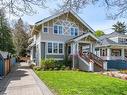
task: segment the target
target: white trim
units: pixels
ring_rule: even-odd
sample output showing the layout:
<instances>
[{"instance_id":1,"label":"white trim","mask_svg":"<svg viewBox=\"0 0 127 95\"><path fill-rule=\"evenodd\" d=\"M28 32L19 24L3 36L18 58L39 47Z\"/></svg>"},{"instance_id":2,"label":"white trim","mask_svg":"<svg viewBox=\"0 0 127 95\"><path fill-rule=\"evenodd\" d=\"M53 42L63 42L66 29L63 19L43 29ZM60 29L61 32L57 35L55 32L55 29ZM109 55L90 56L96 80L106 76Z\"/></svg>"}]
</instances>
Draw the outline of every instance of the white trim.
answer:
<instances>
[{"instance_id":1,"label":"white trim","mask_svg":"<svg viewBox=\"0 0 127 95\"><path fill-rule=\"evenodd\" d=\"M69 10L65 11L62 11L54 15L47 18L36 24L34 25L39 25L46 22L59 16L65 13L70 12L78 19L81 23L89 29L92 30L90 31L94 33L94 30L82 19L73 11L72 10L68 11Z\"/></svg>"},{"instance_id":2,"label":"white trim","mask_svg":"<svg viewBox=\"0 0 127 95\"><path fill-rule=\"evenodd\" d=\"M53 34L56 35L64 35L64 29L63 25L55 24L53 24ZM58 34L54 33L54 27L57 26L58 28L58 33L56 33ZM59 26L62 26L62 34L59 34Z\"/></svg>"},{"instance_id":3,"label":"white trim","mask_svg":"<svg viewBox=\"0 0 127 95\"><path fill-rule=\"evenodd\" d=\"M41 29L43 29L42 32L45 33L49 33L49 28L45 26ZM44 32L44 28L47 28L47 32Z\"/></svg>"},{"instance_id":4,"label":"white trim","mask_svg":"<svg viewBox=\"0 0 127 95\"><path fill-rule=\"evenodd\" d=\"M79 28L77 27L69 27L69 31L68 31L70 36L78 36L79 34ZM77 35L73 35L71 35L71 28L73 28L74 30L74 34L75 34L75 29L78 29L77 30Z\"/></svg>"},{"instance_id":5,"label":"white trim","mask_svg":"<svg viewBox=\"0 0 127 95\"><path fill-rule=\"evenodd\" d=\"M59 60L64 60L64 58L52 58L50 59ZM45 58L46 60L51 58Z\"/></svg>"},{"instance_id":6,"label":"white trim","mask_svg":"<svg viewBox=\"0 0 127 95\"><path fill-rule=\"evenodd\" d=\"M64 55L64 42L52 41L47 41L46 44L46 49L47 47L46 54L47 55ZM48 43L52 43L52 53L48 53ZM57 43L57 47L58 45L57 49L57 53L54 53L53 50L53 43ZM63 53L59 53L59 45L60 43L63 44Z\"/></svg>"},{"instance_id":7,"label":"white trim","mask_svg":"<svg viewBox=\"0 0 127 95\"><path fill-rule=\"evenodd\" d=\"M94 39L98 41L99 39L95 37L92 33L88 32L90 33L88 33L76 38L77 39L73 39L74 41L78 41L85 37L90 36L94 38Z\"/></svg>"}]
</instances>

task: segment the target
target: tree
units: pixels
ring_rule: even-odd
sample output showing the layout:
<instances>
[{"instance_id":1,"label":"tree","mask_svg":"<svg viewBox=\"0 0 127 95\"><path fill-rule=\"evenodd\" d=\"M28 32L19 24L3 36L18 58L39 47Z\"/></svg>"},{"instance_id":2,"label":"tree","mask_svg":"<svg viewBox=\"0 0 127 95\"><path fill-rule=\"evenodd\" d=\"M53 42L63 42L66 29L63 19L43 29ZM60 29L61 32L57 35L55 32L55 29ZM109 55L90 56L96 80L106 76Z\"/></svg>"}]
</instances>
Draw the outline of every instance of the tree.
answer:
<instances>
[{"instance_id":1,"label":"tree","mask_svg":"<svg viewBox=\"0 0 127 95\"><path fill-rule=\"evenodd\" d=\"M16 54L19 55L23 56L26 52L26 48L28 47L28 43L29 35L28 36L27 32L26 28L27 30L26 26L28 26L24 24L22 19L20 18L18 21L18 23L17 21L13 30L13 39L16 50Z\"/></svg>"},{"instance_id":2,"label":"tree","mask_svg":"<svg viewBox=\"0 0 127 95\"><path fill-rule=\"evenodd\" d=\"M116 32L121 33L125 33L127 30L127 25L126 27L125 22L119 22L119 21L111 27L114 27L112 29Z\"/></svg>"},{"instance_id":3,"label":"tree","mask_svg":"<svg viewBox=\"0 0 127 95\"><path fill-rule=\"evenodd\" d=\"M73 9L78 10L82 8L88 6L86 5L95 4L98 2L100 3L98 4L105 6L107 9L109 13L109 15L108 16L113 19L115 19L119 17L127 17L127 0L64 0L64 2L62 6L63 9Z\"/></svg>"},{"instance_id":4,"label":"tree","mask_svg":"<svg viewBox=\"0 0 127 95\"><path fill-rule=\"evenodd\" d=\"M0 10L0 49L1 51L5 51L10 53L14 53L15 52L13 43L11 30L7 21L5 17L4 12L3 10Z\"/></svg>"},{"instance_id":5,"label":"tree","mask_svg":"<svg viewBox=\"0 0 127 95\"><path fill-rule=\"evenodd\" d=\"M100 30L96 30L98 31L94 31L96 32L94 33L96 37L99 37L104 35L106 34L102 31Z\"/></svg>"},{"instance_id":6,"label":"tree","mask_svg":"<svg viewBox=\"0 0 127 95\"><path fill-rule=\"evenodd\" d=\"M111 18L116 19L118 17L127 17L127 0L62 0L63 2L63 4L61 6L62 9L73 9L78 10L84 7L88 7L86 6L92 4L97 4L95 3L100 2L99 4L102 5L102 4L106 6L105 7L109 10L107 11L110 11L110 17L113 17ZM7 12L9 9L9 13L11 13L15 15L22 15L24 14L31 15L35 13L36 13L35 6L44 7L42 8L46 7L45 4L47 3L45 2L50 0L4 0L0 0L0 10L1 8L6 10Z\"/></svg>"},{"instance_id":7,"label":"tree","mask_svg":"<svg viewBox=\"0 0 127 95\"><path fill-rule=\"evenodd\" d=\"M45 4L46 0L0 0L0 9L4 9L5 11L17 16L20 16L24 14L31 15L35 13L36 13L35 6L44 7L45 7Z\"/></svg>"}]
</instances>

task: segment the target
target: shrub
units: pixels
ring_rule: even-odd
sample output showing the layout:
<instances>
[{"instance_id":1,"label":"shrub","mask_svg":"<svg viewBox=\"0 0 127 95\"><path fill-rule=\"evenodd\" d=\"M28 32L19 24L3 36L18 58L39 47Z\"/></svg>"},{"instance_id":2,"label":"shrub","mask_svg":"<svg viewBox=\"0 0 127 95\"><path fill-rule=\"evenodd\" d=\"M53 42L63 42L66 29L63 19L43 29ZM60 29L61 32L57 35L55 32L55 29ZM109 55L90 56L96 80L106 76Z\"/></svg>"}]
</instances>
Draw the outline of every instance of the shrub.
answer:
<instances>
[{"instance_id":1,"label":"shrub","mask_svg":"<svg viewBox=\"0 0 127 95\"><path fill-rule=\"evenodd\" d=\"M120 73L125 74L127 74L127 70L121 70Z\"/></svg>"},{"instance_id":2,"label":"shrub","mask_svg":"<svg viewBox=\"0 0 127 95\"><path fill-rule=\"evenodd\" d=\"M43 70L42 69L42 68L38 66L34 66L33 69L37 71Z\"/></svg>"},{"instance_id":3,"label":"shrub","mask_svg":"<svg viewBox=\"0 0 127 95\"><path fill-rule=\"evenodd\" d=\"M29 66L32 70L34 68L35 64L30 64L30 66Z\"/></svg>"},{"instance_id":4,"label":"shrub","mask_svg":"<svg viewBox=\"0 0 127 95\"><path fill-rule=\"evenodd\" d=\"M55 68L57 61L56 61L52 59L45 59L47 60L43 59L41 61L41 68L45 70L51 69L50 70Z\"/></svg>"},{"instance_id":5,"label":"shrub","mask_svg":"<svg viewBox=\"0 0 127 95\"><path fill-rule=\"evenodd\" d=\"M64 65L62 67L61 65L61 70L63 70L67 67Z\"/></svg>"}]
</instances>

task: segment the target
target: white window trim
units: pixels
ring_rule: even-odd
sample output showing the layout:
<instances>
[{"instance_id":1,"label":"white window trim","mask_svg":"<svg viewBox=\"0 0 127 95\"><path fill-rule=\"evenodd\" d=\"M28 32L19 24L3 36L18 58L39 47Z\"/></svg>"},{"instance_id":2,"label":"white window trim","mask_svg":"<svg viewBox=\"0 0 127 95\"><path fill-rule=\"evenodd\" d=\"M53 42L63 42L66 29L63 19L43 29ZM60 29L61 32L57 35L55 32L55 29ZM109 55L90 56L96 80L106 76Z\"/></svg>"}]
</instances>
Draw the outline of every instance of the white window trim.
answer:
<instances>
[{"instance_id":1,"label":"white window trim","mask_svg":"<svg viewBox=\"0 0 127 95\"><path fill-rule=\"evenodd\" d=\"M43 28L43 33L49 33L49 27L45 26ZM44 28L47 28L47 32L44 32Z\"/></svg>"},{"instance_id":2,"label":"white window trim","mask_svg":"<svg viewBox=\"0 0 127 95\"><path fill-rule=\"evenodd\" d=\"M64 42L51 41L48 41L46 44L47 52L46 50L47 53L45 54L50 55L64 55ZM53 43L57 43L58 47L56 48L58 49L56 54L55 52L54 54L53 47ZM52 53L48 53L48 43L52 43ZM63 45L63 53L59 53L59 44L62 43Z\"/></svg>"},{"instance_id":3,"label":"white window trim","mask_svg":"<svg viewBox=\"0 0 127 95\"><path fill-rule=\"evenodd\" d=\"M55 24L53 26L53 34L56 35L64 35L64 29L63 25ZM62 26L62 34L59 34L59 30L58 28L58 33L54 33L54 27L56 26L59 27L57 26Z\"/></svg>"},{"instance_id":4,"label":"white window trim","mask_svg":"<svg viewBox=\"0 0 127 95\"><path fill-rule=\"evenodd\" d=\"M72 36L78 36L79 34L79 28L77 27L70 27L69 30L69 35ZM77 33L78 31L77 35L71 35L71 28L77 29Z\"/></svg>"}]
</instances>

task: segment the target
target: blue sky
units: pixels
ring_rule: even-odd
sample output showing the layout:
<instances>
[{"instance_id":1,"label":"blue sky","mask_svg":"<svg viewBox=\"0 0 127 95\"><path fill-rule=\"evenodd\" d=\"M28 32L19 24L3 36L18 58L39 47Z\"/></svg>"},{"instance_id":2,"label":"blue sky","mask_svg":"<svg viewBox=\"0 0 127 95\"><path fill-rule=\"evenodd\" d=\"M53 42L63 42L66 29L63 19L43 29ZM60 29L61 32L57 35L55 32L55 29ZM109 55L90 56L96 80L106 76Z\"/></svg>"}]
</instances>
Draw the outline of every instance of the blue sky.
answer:
<instances>
[{"instance_id":1,"label":"blue sky","mask_svg":"<svg viewBox=\"0 0 127 95\"><path fill-rule=\"evenodd\" d=\"M119 21L123 21L127 22L127 19L124 19L111 20L106 17L106 13L107 13L105 8L101 6L100 7L96 5L97 6L91 5L87 6L86 8L82 9L78 12L78 15L87 23L95 30L103 30L107 35L107 33L111 33L112 31L111 26L112 28L112 25L116 23L119 20ZM57 3L55 2L56 3L52 2L55 0L50 0L50 2L47 2L46 5L47 6L49 7L44 9L42 8L38 8L36 7L33 9L37 10L38 13L32 16L30 16L24 15L22 18L24 21L30 23L28 24L33 24L38 21L43 19L44 18L49 16L52 15L52 11L53 12L56 7L57 9ZM13 16L12 18L14 18Z\"/></svg>"}]
</instances>

